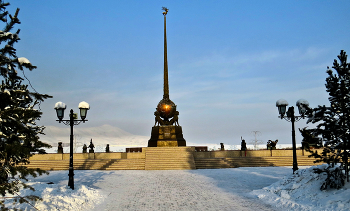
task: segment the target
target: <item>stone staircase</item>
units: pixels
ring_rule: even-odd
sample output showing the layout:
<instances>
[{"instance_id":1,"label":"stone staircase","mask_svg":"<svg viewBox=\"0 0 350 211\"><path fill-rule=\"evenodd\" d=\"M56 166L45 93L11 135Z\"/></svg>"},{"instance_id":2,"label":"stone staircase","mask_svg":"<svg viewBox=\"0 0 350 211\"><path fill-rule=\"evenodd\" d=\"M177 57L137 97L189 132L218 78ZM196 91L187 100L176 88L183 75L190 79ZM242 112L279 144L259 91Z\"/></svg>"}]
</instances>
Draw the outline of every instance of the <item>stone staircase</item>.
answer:
<instances>
[{"instance_id":1,"label":"stone staircase","mask_svg":"<svg viewBox=\"0 0 350 211\"><path fill-rule=\"evenodd\" d=\"M237 166L231 164L226 161L226 158L207 158L205 159L196 159L195 162L196 169L212 169L229 168L233 168Z\"/></svg>"},{"instance_id":2,"label":"stone staircase","mask_svg":"<svg viewBox=\"0 0 350 211\"><path fill-rule=\"evenodd\" d=\"M194 147L148 147L145 152L145 170L175 170L192 169L196 169L193 155Z\"/></svg>"},{"instance_id":3,"label":"stone staircase","mask_svg":"<svg viewBox=\"0 0 350 211\"><path fill-rule=\"evenodd\" d=\"M43 170L68 170L69 168L69 160L57 160L59 161L53 160L33 160L29 162L31 163L27 165L25 165L29 168L39 168ZM76 170L84 170L88 169L89 170L98 170L100 169L110 161L108 160L100 159L102 160L94 159L84 159L78 160L80 159L74 159L73 164L73 168Z\"/></svg>"},{"instance_id":4,"label":"stone staircase","mask_svg":"<svg viewBox=\"0 0 350 211\"><path fill-rule=\"evenodd\" d=\"M211 168L215 169L220 168L225 168L248 167L255 167L278 166L293 166L293 156L281 156L279 157L245 157L223 158L219 158L199 159L195 159L196 169L204 169ZM307 156L298 156L297 158L298 166L306 166L319 165L320 163L315 164L313 161L316 159L312 158L308 158Z\"/></svg>"},{"instance_id":5,"label":"stone staircase","mask_svg":"<svg viewBox=\"0 0 350 211\"><path fill-rule=\"evenodd\" d=\"M145 158L121 159L74 159L73 166L75 170L170 170L193 169L214 169L225 168L248 167L281 166L292 166L293 162L293 156L253 157L248 157L210 158L194 159L193 153L194 151L194 147L150 147L148 148L144 148L145 154ZM40 168L44 170L69 170L69 160L31 160L27 167L32 168ZM320 163L314 164L314 158L309 158L306 156L297 156L298 166L306 166L319 165Z\"/></svg>"},{"instance_id":6,"label":"stone staircase","mask_svg":"<svg viewBox=\"0 0 350 211\"><path fill-rule=\"evenodd\" d=\"M99 159L93 159L83 160L75 159L73 162L73 168L76 170L145 170L145 159L103 159L97 160ZM29 162L31 164L25 165L29 168L39 168L43 170L69 170L69 160L61 160L57 161L49 160L50 161L44 160L34 160Z\"/></svg>"},{"instance_id":7,"label":"stone staircase","mask_svg":"<svg viewBox=\"0 0 350 211\"><path fill-rule=\"evenodd\" d=\"M145 159L113 159L115 160L110 160L106 165L101 168L101 170L145 170Z\"/></svg>"}]
</instances>

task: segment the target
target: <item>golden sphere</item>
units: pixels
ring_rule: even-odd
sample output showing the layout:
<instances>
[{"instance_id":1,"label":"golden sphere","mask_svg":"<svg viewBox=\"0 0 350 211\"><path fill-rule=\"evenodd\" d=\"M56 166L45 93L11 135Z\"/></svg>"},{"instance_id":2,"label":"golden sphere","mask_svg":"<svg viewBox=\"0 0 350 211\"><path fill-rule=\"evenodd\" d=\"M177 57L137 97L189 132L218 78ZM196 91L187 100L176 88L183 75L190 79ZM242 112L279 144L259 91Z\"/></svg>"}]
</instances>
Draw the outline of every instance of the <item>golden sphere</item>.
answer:
<instances>
[{"instance_id":1,"label":"golden sphere","mask_svg":"<svg viewBox=\"0 0 350 211\"><path fill-rule=\"evenodd\" d=\"M172 118L174 115L176 110L176 106L174 102L173 102L169 99L163 99L158 103L157 108L156 108L162 118L167 119Z\"/></svg>"}]
</instances>

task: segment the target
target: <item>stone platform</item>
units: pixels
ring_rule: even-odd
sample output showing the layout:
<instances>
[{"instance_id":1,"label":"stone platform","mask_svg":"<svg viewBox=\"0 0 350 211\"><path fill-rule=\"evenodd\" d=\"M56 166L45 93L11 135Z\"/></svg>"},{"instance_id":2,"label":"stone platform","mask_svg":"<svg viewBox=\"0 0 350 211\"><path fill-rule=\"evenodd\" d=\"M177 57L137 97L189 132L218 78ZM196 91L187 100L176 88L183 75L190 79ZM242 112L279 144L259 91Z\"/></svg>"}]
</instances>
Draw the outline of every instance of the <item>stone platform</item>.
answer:
<instances>
[{"instance_id":1,"label":"stone platform","mask_svg":"<svg viewBox=\"0 0 350 211\"><path fill-rule=\"evenodd\" d=\"M195 151L195 147L147 147L138 152L87 153L74 153L74 169L79 170L163 170L196 169L207 169L226 168L247 167L278 166L292 166L293 157L292 150L262 150L240 151L236 150L216 151ZM30 164L25 165L30 168L40 168L44 170L69 170L69 153L59 154L51 154L41 154L33 155L30 159ZM312 162L316 159L308 157L309 153L297 150L298 166L305 166L320 165Z\"/></svg>"},{"instance_id":2,"label":"stone platform","mask_svg":"<svg viewBox=\"0 0 350 211\"><path fill-rule=\"evenodd\" d=\"M180 126L166 125L168 126L156 126L152 127L151 136L150 140L148 142L148 147L175 147L186 146L186 141L183 137L182 131L182 127Z\"/></svg>"}]
</instances>

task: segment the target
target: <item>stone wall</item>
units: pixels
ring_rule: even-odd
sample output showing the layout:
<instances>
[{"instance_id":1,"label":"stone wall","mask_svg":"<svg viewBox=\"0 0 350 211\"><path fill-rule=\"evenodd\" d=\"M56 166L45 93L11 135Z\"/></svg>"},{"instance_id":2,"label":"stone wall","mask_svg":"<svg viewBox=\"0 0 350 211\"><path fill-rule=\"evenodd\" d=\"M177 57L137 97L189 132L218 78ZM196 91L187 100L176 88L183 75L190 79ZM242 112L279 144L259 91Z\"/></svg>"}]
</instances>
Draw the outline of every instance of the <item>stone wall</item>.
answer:
<instances>
[{"instance_id":1,"label":"stone wall","mask_svg":"<svg viewBox=\"0 0 350 211\"><path fill-rule=\"evenodd\" d=\"M145 153L141 152L130 153L122 152L112 152L110 153L74 153L73 156L74 159L125 159L136 159L145 158ZM69 160L69 158L70 154L68 153L61 154L53 153L47 153L49 154L44 154L40 155L38 154L31 157L30 156L30 160Z\"/></svg>"},{"instance_id":2,"label":"stone wall","mask_svg":"<svg viewBox=\"0 0 350 211\"><path fill-rule=\"evenodd\" d=\"M249 150L245 151L235 150L213 151L201 152L194 152L194 157L198 159L205 158L223 158L244 157L274 157L287 156L293 156L293 150L286 150L280 149L282 150L276 149L278 150ZM297 156L308 156L310 153L303 150L297 150Z\"/></svg>"},{"instance_id":3,"label":"stone wall","mask_svg":"<svg viewBox=\"0 0 350 211\"><path fill-rule=\"evenodd\" d=\"M226 150L222 151L208 151L194 152L194 159L215 158L221 158L244 157L270 157L277 156L275 157L284 156L293 156L293 150L249 150L245 151L235 150ZM74 159L140 159L145 158L145 151L147 150L142 150L142 152L132 152L128 153L124 152L99 153L74 153ZM41 155L37 154L32 156L29 160L69 160L69 153L60 154L56 153L51 153L47 154L43 154ZM297 150L297 156L307 156L311 154L303 150ZM323 149L319 149L320 153Z\"/></svg>"},{"instance_id":4,"label":"stone wall","mask_svg":"<svg viewBox=\"0 0 350 211\"><path fill-rule=\"evenodd\" d=\"M208 158L223 158L242 157L272 157L277 156L275 157L284 156L293 156L293 150L249 150L245 151L235 150L226 150L222 151L216 151L198 152L194 152L194 155L195 159ZM310 153L305 151L306 150L296 150L297 156L306 156L310 155Z\"/></svg>"}]
</instances>

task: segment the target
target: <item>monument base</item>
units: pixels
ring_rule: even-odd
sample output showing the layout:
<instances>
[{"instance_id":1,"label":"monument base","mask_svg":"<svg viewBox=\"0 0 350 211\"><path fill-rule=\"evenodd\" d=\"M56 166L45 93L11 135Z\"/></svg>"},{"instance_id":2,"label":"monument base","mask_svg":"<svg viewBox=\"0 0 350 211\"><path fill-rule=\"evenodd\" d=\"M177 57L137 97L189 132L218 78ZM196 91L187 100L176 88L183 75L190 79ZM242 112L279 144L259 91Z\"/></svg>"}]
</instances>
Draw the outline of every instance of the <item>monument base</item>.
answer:
<instances>
[{"instance_id":1,"label":"monument base","mask_svg":"<svg viewBox=\"0 0 350 211\"><path fill-rule=\"evenodd\" d=\"M171 147L186 146L186 142L184 138L183 139L182 128L181 126L166 125L168 126L156 126L152 127L151 137L149 141L148 142L148 147Z\"/></svg>"},{"instance_id":2,"label":"monument base","mask_svg":"<svg viewBox=\"0 0 350 211\"><path fill-rule=\"evenodd\" d=\"M157 143L157 147L178 147L178 142L176 141L162 141L158 140Z\"/></svg>"}]
</instances>

